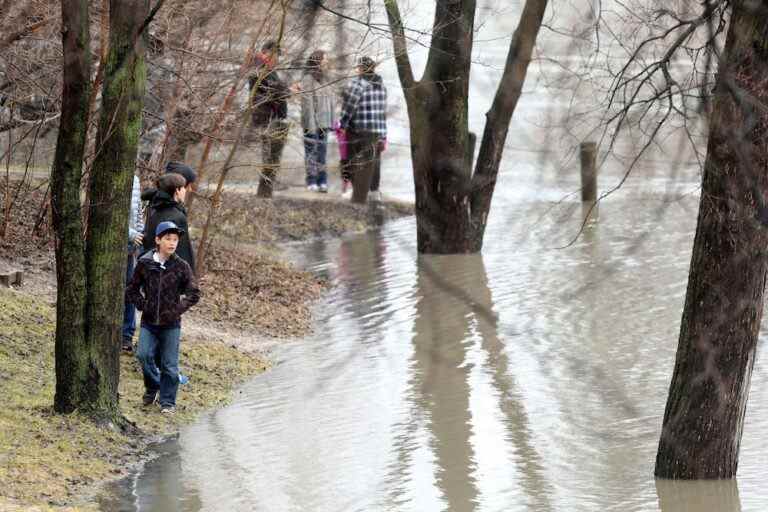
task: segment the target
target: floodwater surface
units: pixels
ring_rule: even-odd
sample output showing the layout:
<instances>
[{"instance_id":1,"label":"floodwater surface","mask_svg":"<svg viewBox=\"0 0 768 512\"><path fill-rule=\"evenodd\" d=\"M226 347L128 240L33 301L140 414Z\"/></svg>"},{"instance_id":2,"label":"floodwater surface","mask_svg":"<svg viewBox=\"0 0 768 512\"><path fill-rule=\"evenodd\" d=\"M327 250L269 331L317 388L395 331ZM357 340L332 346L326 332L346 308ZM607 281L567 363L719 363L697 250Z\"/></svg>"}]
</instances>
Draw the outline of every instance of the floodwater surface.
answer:
<instances>
[{"instance_id":1,"label":"floodwater surface","mask_svg":"<svg viewBox=\"0 0 768 512\"><path fill-rule=\"evenodd\" d=\"M609 511L718 512L762 511L768 500L768 447L768 392L762 355L758 354L745 426L738 480L723 482L666 482L653 479L653 466L675 354L697 214L699 174L695 159L672 139L665 139L635 167L629 181L599 204L599 214L580 231L585 212L578 201L578 156L572 151L585 136L550 128L570 109L578 111L598 94L582 83L577 95L546 87L570 55L557 55L544 35L531 70L510 131L481 256L417 256L414 219L396 221L375 232L293 247L292 256L299 265L329 278L332 287L316 308L316 333L274 348L275 367L242 387L232 405L206 415L159 448L161 455L102 499L104 510L183 512L212 511L415 511L488 512L492 511L577 512ZM478 24L488 42L475 46L469 128L481 134L521 3L488 1ZM399 198L413 200L407 123L393 63L386 61L381 72L400 110L390 117L390 148L383 156L382 191ZM636 135L621 140L603 163L608 140L601 140L600 192L604 193L621 183L642 142ZM413 59L416 67L424 63L424 50Z\"/></svg>"},{"instance_id":2,"label":"floodwater surface","mask_svg":"<svg viewBox=\"0 0 768 512\"><path fill-rule=\"evenodd\" d=\"M142 511L599 511L757 511L768 501L765 438L768 434L764 364L757 359L744 435L738 482L658 482L651 476L676 346L696 216L695 180L672 194L650 181L600 205L599 215L570 247L562 248L578 233L584 211L579 203L524 201L525 193L500 195L481 256L417 256L414 243L415 221L407 218L366 234L296 246L292 254L297 263L330 279L332 288L316 308L316 333L274 349L275 367L244 386L232 405L209 414L160 448L162 455L104 499L103 508ZM514 189L515 174L507 174L498 186Z\"/></svg>"}]
</instances>

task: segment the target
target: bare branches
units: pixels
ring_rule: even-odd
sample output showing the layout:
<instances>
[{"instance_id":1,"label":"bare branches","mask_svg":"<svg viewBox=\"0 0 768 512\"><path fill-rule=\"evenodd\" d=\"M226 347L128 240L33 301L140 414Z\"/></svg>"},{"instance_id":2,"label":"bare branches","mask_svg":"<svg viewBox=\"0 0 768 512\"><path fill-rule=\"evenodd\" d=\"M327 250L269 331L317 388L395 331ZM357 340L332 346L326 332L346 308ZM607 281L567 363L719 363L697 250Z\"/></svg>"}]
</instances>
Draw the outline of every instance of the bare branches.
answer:
<instances>
[{"instance_id":1,"label":"bare branches","mask_svg":"<svg viewBox=\"0 0 768 512\"><path fill-rule=\"evenodd\" d=\"M396 63L402 86L406 90L413 88L415 82L409 57L402 18L398 7L397 0L384 0L389 23L392 34Z\"/></svg>"},{"instance_id":2,"label":"bare branches","mask_svg":"<svg viewBox=\"0 0 768 512\"><path fill-rule=\"evenodd\" d=\"M535 43L547 5L547 0L527 0L517 28L510 44L504 71L491 108L486 115L487 119L474 176L471 182L471 205L473 222L480 226L485 224L489 209L509 125L521 93Z\"/></svg>"},{"instance_id":3,"label":"bare branches","mask_svg":"<svg viewBox=\"0 0 768 512\"><path fill-rule=\"evenodd\" d=\"M7 36L0 41L0 50L1 50L9 46L15 42L35 32L41 28L47 25L51 22L51 18L46 18L34 22L28 25L24 26L20 29L7 35Z\"/></svg>"}]
</instances>

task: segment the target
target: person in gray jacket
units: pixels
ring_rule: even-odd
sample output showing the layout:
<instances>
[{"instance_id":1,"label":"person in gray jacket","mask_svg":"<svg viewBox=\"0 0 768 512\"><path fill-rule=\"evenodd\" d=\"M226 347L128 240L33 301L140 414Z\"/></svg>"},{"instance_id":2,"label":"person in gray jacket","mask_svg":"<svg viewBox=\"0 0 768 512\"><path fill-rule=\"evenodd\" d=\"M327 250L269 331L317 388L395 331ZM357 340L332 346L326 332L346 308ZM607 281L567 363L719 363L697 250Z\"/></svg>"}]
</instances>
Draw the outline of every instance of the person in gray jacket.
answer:
<instances>
[{"instance_id":1,"label":"person in gray jacket","mask_svg":"<svg viewBox=\"0 0 768 512\"><path fill-rule=\"evenodd\" d=\"M128 230L128 244L126 274L126 285L132 278L139 249L142 246L144 226L141 204L141 198L140 181L138 176L134 175L132 189ZM127 301L124 307L124 316L122 330L122 347L125 352L133 352L133 345L132 340L135 333L135 306Z\"/></svg>"},{"instance_id":2,"label":"person in gray jacket","mask_svg":"<svg viewBox=\"0 0 768 512\"><path fill-rule=\"evenodd\" d=\"M308 57L305 73L298 85L301 101L301 118L305 151L306 181L308 190L312 191L327 192L328 188L326 164L328 132L333 129L335 122L335 116L336 98L326 76L327 60L325 52L321 50L316 50Z\"/></svg>"}]
</instances>

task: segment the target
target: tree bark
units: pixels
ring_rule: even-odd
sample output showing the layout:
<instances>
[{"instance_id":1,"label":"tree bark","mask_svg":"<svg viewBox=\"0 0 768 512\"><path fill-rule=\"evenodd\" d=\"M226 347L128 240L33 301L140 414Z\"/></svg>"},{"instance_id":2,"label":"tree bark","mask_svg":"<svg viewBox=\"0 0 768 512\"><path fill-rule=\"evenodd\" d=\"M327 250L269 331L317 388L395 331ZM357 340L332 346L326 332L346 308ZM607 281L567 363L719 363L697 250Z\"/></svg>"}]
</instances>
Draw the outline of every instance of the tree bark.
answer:
<instances>
[{"instance_id":1,"label":"tree bark","mask_svg":"<svg viewBox=\"0 0 768 512\"><path fill-rule=\"evenodd\" d=\"M56 237L57 293L57 316L55 342L56 385L53 409L61 413L73 412L90 394L89 377L92 360L85 344L85 296L86 292L85 261L81 219L80 184L89 113L90 79L90 42L88 0L62 0L63 84L61 119L51 177L53 223Z\"/></svg>"},{"instance_id":2,"label":"tree bark","mask_svg":"<svg viewBox=\"0 0 768 512\"><path fill-rule=\"evenodd\" d=\"M733 478L737 472L739 449L763 306L763 297L766 278L768 237L765 201L768 190L766 131L768 116L763 106L768 98L768 49L768 16L752 12L747 1L732 3L732 16L716 87L697 226L676 358L656 461L655 473L657 477L680 479Z\"/></svg>"},{"instance_id":3,"label":"tree bark","mask_svg":"<svg viewBox=\"0 0 768 512\"><path fill-rule=\"evenodd\" d=\"M438 0L429 55L426 70L421 80L415 82L407 52L407 43L401 17L396 0L385 0L399 76L406 98L410 123L411 147L415 184L418 250L422 253L470 253L481 251L485 227L508 127L522 89L533 48L548 0L527 0L517 29L511 43L503 76L487 121L474 177L470 159L466 158L469 141L467 113L476 0Z\"/></svg>"},{"instance_id":4,"label":"tree bark","mask_svg":"<svg viewBox=\"0 0 768 512\"><path fill-rule=\"evenodd\" d=\"M110 39L102 92L102 106L97 137L97 155L92 168L90 218L86 247L88 290L86 315L87 323L87 343L95 363L90 370L94 395L89 405L99 413L111 418L119 416L117 391L119 373L120 330L122 319L128 219L131 190L137 152L146 79L144 39L140 32L149 13L149 0L110 0Z\"/></svg>"},{"instance_id":5,"label":"tree bark","mask_svg":"<svg viewBox=\"0 0 768 512\"><path fill-rule=\"evenodd\" d=\"M417 245L420 253L456 253L475 252L468 244L472 240L469 205L469 181L472 170L466 166L466 148L468 141L468 101L475 6L475 0L453 1L437 0L432 43L424 76L407 97L411 131L411 149L414 172L417 222ZM400 74L409 80L410 67L406 68L398 63ZM396 53L402 57L406 52L404 42L395 46Z\"/></svg>"}]
</instances>

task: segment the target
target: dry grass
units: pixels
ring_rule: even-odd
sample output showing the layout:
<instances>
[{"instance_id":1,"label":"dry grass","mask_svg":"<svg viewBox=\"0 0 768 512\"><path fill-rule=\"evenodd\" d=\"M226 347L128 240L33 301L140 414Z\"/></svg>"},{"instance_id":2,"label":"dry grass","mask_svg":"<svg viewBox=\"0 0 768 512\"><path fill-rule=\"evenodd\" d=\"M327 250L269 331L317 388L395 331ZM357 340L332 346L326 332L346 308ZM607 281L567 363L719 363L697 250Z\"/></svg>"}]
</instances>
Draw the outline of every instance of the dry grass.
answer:
<instances>
[{"instance_id":1,"label":"dry grass","mask_svg":"<svg viewBox=\"0 0 768 512\"><path fill-rule=\"evenodd\" d=\"M218 236L235 242L240 241L251 243L258 242L267 242L271 243L288 241L307 240L314 237L335 236L351 232L359 232L376 226L385 221L413 214L413 205L394 201L383 202L373 207L369 205L356 205L344 200L316 200L281 196L271 200L260 199L251 194L229 192L224 199L220 216L217 222L215 231Z\"/></svg>"},{"instance_id":2,"label":"dry grass","mask_svg":"<svg viewBox=\"0 0 768 512\"><path fill-rule=\"evenodd\" d=\"M181 365L191 379L190 384L180 387L177 415L161 415L156 408L141 408L143 385L137 363L128 355L121 360L121 408L125 416L140 428L144 435L132 437L121 432L98 427L88 419L77 414L62 416L53 413L54 374L53 341L55 311L51 306L39 299L9 290L0 290L0 395L4 398L0 412L0 509L11 509L14 503L25 508L37 505L41 509L77 504L101 481L123 475L140 456L150 438L176 431L179 425L191 421L203 410L227 402L234 386L266 368L264 361L254 355L241 352L219 341L182 343ZM89 510L87 500L80 507Z\"/></svg>"}]
</instances>

